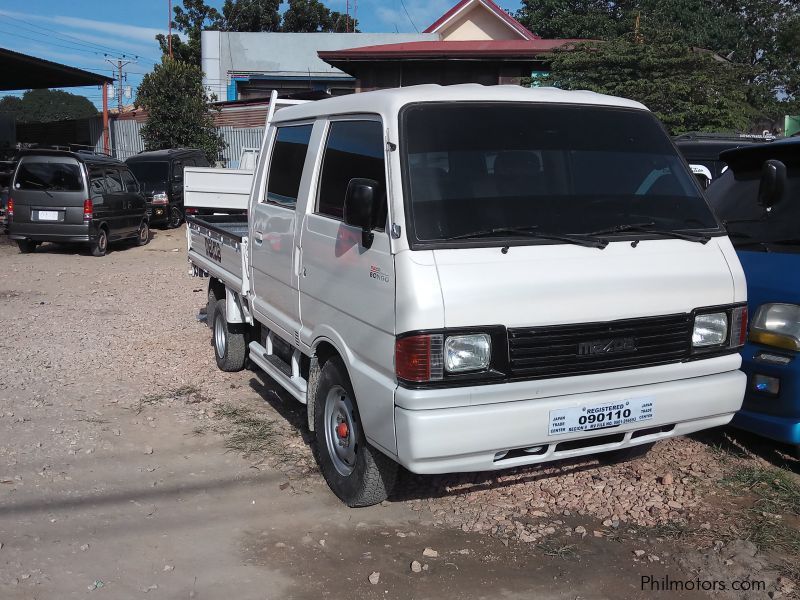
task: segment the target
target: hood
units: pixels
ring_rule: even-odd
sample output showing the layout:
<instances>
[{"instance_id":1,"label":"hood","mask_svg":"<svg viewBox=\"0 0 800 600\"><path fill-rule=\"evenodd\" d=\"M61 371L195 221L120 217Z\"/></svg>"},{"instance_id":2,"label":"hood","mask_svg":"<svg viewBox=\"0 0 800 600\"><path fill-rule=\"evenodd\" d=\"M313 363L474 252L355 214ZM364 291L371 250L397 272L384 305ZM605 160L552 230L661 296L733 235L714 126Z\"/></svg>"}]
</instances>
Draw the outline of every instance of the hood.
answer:
<instances>
[{"instance_id":1,"label":"hood","mask_svg":"<svg viewBox=\"0 0 800 600\"><path fill-rule=\"evenodd\" d=\"M736 280L722 247L730 245L726 237L712 238L706 245L675 239L641 241L635 248L629 241L611 243L603 250L561 244L511 247L506 255L498 248L443 249L431 251L441 286L445 327L498 324L513 327L609 321L617 319L683 313L699 307L727 304L744 299L744 289L737 291ZM733 254L732 259L738 274L740 270Z\"/></svg>"}]
</instances>

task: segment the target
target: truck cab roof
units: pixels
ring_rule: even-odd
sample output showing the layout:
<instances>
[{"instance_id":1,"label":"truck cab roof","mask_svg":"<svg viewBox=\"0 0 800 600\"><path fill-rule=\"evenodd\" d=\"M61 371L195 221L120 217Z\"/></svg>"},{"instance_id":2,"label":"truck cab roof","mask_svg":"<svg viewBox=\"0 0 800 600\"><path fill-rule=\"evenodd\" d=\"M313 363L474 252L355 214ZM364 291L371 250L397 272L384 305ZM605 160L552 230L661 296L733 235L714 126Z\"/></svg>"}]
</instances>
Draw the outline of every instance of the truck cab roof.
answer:
<instances>
[{"instance_id":1,"label":"truck cab roof","mask_svg":"<svg viewBox=\"0 0 800 600\"><path fill-rule=\"evenodd\" d=\"M318 117L328 115L354 113L378 113L384 115L396 114L405 105L421 102L503 102L576 104L593 105L648 110L645 106L635 101L588 91L567 91L552 87L536 88L528 88L512 85L485 86L478 84L464 84L445 86L434 84L427 84L367 92L337 97L286 107L277 112L273 121L277 123Z\"/></svg>"}]
</instances>

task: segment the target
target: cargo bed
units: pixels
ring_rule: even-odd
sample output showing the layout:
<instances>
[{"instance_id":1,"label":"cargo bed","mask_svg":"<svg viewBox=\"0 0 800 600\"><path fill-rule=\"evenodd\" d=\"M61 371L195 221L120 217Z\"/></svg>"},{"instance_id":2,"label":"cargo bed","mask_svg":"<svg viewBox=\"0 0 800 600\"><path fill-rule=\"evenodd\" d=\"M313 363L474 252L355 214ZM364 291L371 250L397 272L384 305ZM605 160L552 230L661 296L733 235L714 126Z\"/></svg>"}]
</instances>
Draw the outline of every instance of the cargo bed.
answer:
<instances>
[{"instance_id":1,"label":"cargo bed","mask_svg":"<svg viewBox=\"0 0 800 600\"><path fill-rule=\"evenodd\" d=\"M192 274L198 276L212 276L220 280L233 290L241 294L246 294L249 290L248 263L248 254L246 250L248 242L248 223L246 215L215 215L187 217L187 230L189 262L192 266Z\"/></svg>"}]
</instances>

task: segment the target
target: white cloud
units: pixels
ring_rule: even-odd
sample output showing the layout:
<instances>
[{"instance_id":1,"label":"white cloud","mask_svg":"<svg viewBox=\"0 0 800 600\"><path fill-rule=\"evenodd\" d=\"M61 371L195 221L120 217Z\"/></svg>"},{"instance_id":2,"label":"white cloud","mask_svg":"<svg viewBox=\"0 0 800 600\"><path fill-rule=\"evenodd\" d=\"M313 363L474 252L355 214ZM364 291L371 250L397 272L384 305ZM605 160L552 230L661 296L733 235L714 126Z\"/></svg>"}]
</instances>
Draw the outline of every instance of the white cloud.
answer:
<instances>
[{"instance_id":1,"label":"white cloud","mask_svg":"<svg viewBox=\"0 0 800 600\"><path fill-rule=\"evenodd\" d=\"M115 40L120 37L141 42L152 42L158 33L165 33L161 29L131 25L129 24L57 15L48 16L4 10L0 10L0 14L30 22L35 21L58 24L74 30L95 31L112 35ZM63 32L70 34L74 32Z\"/></svg>"}]
</instances>

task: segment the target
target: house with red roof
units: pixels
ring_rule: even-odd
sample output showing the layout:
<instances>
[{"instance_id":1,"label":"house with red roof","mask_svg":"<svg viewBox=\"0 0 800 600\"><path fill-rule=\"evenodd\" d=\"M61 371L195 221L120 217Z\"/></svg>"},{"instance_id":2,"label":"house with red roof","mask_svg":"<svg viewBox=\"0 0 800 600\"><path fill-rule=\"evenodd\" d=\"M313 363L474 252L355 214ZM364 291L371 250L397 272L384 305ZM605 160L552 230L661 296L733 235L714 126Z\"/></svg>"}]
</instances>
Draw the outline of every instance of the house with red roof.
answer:
<instances>
[{"instance_id":1,"label":"house with red roof","mask_svg":"<svg viewBox=\"0 0 800 600\"><path fill-rule=\"evenodd\" d=\"M356 80L356 91L430 83L442 84L477 83L486 85L505 84L519 84L523 78L542 73L546 68L544 55L554 50L583 40L561 39L541 39L491 0L461 0L425 30L425 34L437 34L437 39L364 46L335 50L320 50L317 55L326 63L351 76Z\"/></svg>"}]
</instances>

